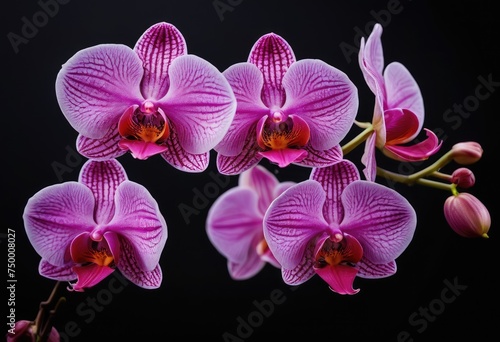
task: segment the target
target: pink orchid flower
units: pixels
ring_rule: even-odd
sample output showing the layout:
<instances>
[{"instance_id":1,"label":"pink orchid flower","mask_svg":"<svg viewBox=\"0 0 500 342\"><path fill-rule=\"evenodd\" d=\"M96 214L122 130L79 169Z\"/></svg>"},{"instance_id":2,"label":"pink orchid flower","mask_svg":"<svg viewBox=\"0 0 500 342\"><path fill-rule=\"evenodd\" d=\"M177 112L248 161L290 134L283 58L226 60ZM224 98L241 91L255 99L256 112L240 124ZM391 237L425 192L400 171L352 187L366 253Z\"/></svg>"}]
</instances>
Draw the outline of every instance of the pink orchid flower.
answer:
<instances>
[{"instance_id":1,"label":"pink orchid flower","mask_svg":"<svg viewBox=\"0 0 500 342\"><path fill-rule=\"evenodd\" d=\"M67 182L46 187L29 199L23 215L27 235L36 252L42 257L39 267L40 274L48 278L63 281L78 280L70 286L72 290L81 291L94 286L117 269L129 280L140 287L150 289L159 287L162 277L159 259L167 238L167 226L155 200L144 186L128 180L125 170L115 159L105 161L88 161L83 165L78 182Z\"/></svg>"},{"instance_id":2,"label":"pink orchid flower","mask_svg":"<svg viewBox=\"0 0 500 342\"><path fill-rule=\"evenodd\" d=\"M211 242L220 253L227 258L228 272L233 279L240 280L251 278L256 274L268 263L279 269L280 265L270 251L264 238L263 231L263 221L264 215L271 202L286 189L295 184L294 182L279 182L273 174L259 164L240 174L237 187L229 190L220 196L214 203L210 209L207 217L206 228L207 234Z\"/></svg>"},{"instance_id":3,"label":"pink orchid flower","mask_svg":"<svg viewBox=\"0 0 500 342\"><path fill-rule=\"evenodd\" d=\"M208 62L194 55L188 55L184 38L177 28L168 23L162 22L150 27L139 39L133 49L121 44L103 44L87 48L78 52L63 65L56 79L56 94L61 110L73 128L78 132L77 147L81 154L91 159L102 160L120 157L128 151L137 159L145 159L158 153L172 166L185 172L201 172L207 168L210 156L209 152L222 138L227 131L234 116L236 101L231 88L221 72Z\"/></svg>"},{"instance_id":4,"label":"pink orchid flower","mask_svg":"<svg viewBox=\"0 0 500 342\"><path fill-rule=\"evenodd\" d=\"M306 59L297 61L290 45L280 36L272 32L259 38L252 48L247 62L238 63L231 66L223 72L230 84L237 99L237 107L234 119L225 137L213 150L218 151L217 164L220 173L230 175L238 174L258 163L264 157L281 167L285 167L291 163L310 167L331 165L342 158L342 152L339 144L351 127L358 109L357 89L344 73L322 61L317 59Z\"/></svg>"},{"instance_id":5,"label":"pink orchid flower","mask_svg":"<svg viewBox=\"0 0 500 342\"><path fill-rule=\"evenodd\" d=\"M264 218L264 234L270 249L282 267L282 277L288 285L298 285L308 280L316 273L329 284L331 290L340 294L356 294L360 289L353 289L353 282L356 276L364 278L378 278L390 276L396 272L396 258L402 254L412 240L416 225L416 213L407 200L394 190L373 182L360 180L359 172L352 162L345 160L329 167L313 169L309 179L291 187L272 202Z\"/></svg>"},{"instance_id":6,"label":"pink orchid flower","mask_svg":"<svg viewBox=\"0 0 500 342\"><path fill-rule=\"evenodd\" d=\"M367 179L373 181L376 176L375 148L379 149L390 158L402 161L418 161L427 159L439 150L442 143L431 130L424 128L426 135L425 139L414 144L409 144L418 136L422 129L425 115L423 100L418 84L407 69L400 62L393 62L387 65L384 71L384 58L381 40L382 28L381 24L376 24L365 43L364 36L361 40L359 56L359 64L368 86L375 95L375 107L372 121L374 132L366 141L365 150L362 161L366 167L363 171Z\"/></svg>"}]
</instances>

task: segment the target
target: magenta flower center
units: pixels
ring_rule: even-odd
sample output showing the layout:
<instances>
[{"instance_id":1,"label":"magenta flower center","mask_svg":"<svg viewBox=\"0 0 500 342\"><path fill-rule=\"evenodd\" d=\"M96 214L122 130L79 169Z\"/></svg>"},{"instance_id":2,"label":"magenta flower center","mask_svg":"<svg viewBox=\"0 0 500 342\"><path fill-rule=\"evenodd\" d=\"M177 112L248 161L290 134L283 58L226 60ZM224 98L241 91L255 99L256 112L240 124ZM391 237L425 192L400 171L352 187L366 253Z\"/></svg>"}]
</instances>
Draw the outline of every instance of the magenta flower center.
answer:
<instances>
[{"instance_id":1,"label":"magenta flower center","mask_svg":"<svg viewBox=\"0 0 500 342\"><path fill-rule=\"evenodd\" d=\"M265 150L279 150L289 148L301 148L309 141L309 128L297 119L295 122L293 117L288 117L280 111L275 111L267 117L261 130L257 140L260 147Z\"/></svg>"},{"instance_id":2,"label":"magenta flower center","mask_svg":"<svg viewBox=\"0 0 500 342\"><path fill-rule=\"evenodd\" d=\"M133 106L126 110L120 119L119 126L119 132L121 136L128 140L136 140L146 142L161 144L168 138L170 132L168 123L166 117L161 109L156 106L153 102L146 100L139 106Z\"/></svg>"},{"instance_id":3,"label":"magenta flower center","mask_svg":"<svg viewBox=\"0 0 500 342\"><path fill-rule=\"evenodd\" d=\"M323 268L329 266L344 265L353 266L360 261L362 254L361 247L357 245L360 244L354 239L344 239L342 234L338 233L326 240L323 244L321 248L316 254L314 266L316 268Z\"/></svg>"}]
</instances>

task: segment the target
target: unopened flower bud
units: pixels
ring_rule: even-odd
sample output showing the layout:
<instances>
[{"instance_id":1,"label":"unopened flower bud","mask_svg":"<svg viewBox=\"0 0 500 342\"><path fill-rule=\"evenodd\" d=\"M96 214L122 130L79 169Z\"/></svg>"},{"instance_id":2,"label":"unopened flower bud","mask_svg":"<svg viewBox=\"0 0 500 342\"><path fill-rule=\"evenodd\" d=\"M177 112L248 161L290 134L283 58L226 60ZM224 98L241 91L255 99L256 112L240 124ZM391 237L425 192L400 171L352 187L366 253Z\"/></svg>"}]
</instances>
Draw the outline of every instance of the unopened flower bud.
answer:
<instances>
[{"instance_id":1,"label":"unopened flower bud","mask_svg":"<svg viewBox=\"0 0 500 342\"><path fill-rule=\"evenodd\" d=\"M35 342L40 340L40 336L36 334L36 330L37 330L33 321L24 320L20 320L16 322L14 327L8 331L6 338L6 342ZM53 326L49 335L46 340L48 342L60 342L60 336L57 330Z\"/></svg>"},{"instance_id":2,"label":"unopened flower bud","mask_svg":"<svg viewBox=\"0 0 500 342\"><path fill-rule=\"evenodd\" d=\"M444 204L444 212L446 220L452 229L458 234L466 238L481 237L488 238L487 232L488 233L491 223L491 218L489 212L482 202L474 196L468 193L458 193L447 198Z\"/></svg>"},{"instance_id":3,"label":"unopened flower bud","mask_svg":"<svg viewBox=\"0 0 500 342\"><path fill-rule=\"evenodd\" d=\"M466 168L458 168L452 173L451 178L451 183L455 184L459 187L464 188L468 188L472 187L475 183L475 177L473 173L470 169Z\"/></svg>"},{"instance_id":4,"label":"unopened flower bud","mask_svg":"<svg viewBox=\"0 0 500 342\"><path fill-rule=\"evenodd\" d=\"M478 161L482 156L483 150L480 144L476 142L465 142L456 144L452 147L453 159L456 163L463 165L467 165L472 164Z\"/></svg>"}]
</instances>

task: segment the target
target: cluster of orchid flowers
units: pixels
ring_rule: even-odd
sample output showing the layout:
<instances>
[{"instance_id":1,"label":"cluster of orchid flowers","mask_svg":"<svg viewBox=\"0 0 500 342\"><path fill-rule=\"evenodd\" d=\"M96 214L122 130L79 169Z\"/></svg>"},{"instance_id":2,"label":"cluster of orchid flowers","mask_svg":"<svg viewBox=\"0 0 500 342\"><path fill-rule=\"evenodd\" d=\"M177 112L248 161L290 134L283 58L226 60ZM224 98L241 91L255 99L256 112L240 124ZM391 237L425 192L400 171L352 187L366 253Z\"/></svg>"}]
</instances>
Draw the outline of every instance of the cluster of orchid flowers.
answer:
<instances>
[{"instance_id":1,"label":"cluster of orchid flowers","mask_svg":"<svg viewBox=\"0 0 500 342\"><path fill-rule=\"evenodd\" d=\"M182 172L202 172L208 167L211 149L217 153L216 165L221 174L239 176L237 185L216 199L207 215L206 232L211 243L227 260L228 272L233 279L243 280L255 276L267 263L281 270L283 281L290 285L303 284L317 273L335 293L352 295L360 291L353 286L356 277L377 278L387 277L396 273L396 260L411 243L417 223L416 214L410 203L397 191L376 182L376 176L407 184L419 184L452 192L444 204L444 214L451 228L464 237L486 237L491 224L489 212L475 196L457 190L474 186L474 174L466 167L457 168L451 175L440 172L442 167L453 161L460 165L476 163L482 156L482 147L476 142L459 142L433 164L410 176L394 173L377 166L377 151L394 160L409 162L426 160L438 152L442 143L432 131L424 128L424 104L418 85L408 70L397 61L385 66L381 40L382 26L377 24L366 40L362 37L359 54L359 64L366 83L375 96L372 122L358 122L358 89L342 71L318 59L297 60L291 46L279 35L271 32L259 38L251 49L247 62L236 63L222 72L206 60L188 53L184 37L173 24L162 22L150 27L139 39L133 49L121 44L103 44L80 50L63 65L56 79L56 94L62 113L77 133L77 151L88 159L82 167L78 180L47 186L28 200L23 217L28 238L41 259L38 272L46 278L67 282L69 291L82 291L96 285L116 270L131 282L145 289L159 288L162 281L160 257L167 239L167 225L158 204L145 187L129 179L117 158L128 153L140 161L159 154L171 166ZM19 321L16 334L8 334L8 341L15 341L23 335L54 341L59 341L57 330L38 316L36 321ZM259 162L264 158L282 168L293 165L311 168L310 177L300 182L280 181ZM355 164L343 157L363 143L363 179ZM363 130L348 143L340 145L354 124ZM413 144L423 129L427 137Z\"/></svg>"}]
</instances>

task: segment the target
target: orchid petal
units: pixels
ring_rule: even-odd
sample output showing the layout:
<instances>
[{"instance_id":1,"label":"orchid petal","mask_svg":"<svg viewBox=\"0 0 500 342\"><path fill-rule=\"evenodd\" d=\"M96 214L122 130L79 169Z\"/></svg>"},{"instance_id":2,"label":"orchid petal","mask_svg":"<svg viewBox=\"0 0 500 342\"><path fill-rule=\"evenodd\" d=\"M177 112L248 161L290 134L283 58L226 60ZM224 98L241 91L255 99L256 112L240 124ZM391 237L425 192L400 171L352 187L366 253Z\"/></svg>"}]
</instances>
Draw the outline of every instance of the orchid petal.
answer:
<instances>
[{"instance_id":1,"label":"orchid petal","mask_svg":"<svg viewBox=\"0 0 500 342\"><path fill-rule=\"evenodd\" d=\"M73 270L76 274L78 279L76 283L71 284L71 290L79 292L85 291L83 290L94 286L111 274L114 270L113 268L105 266L100 266L93 263L83 266L74 266Z\"/></svg>"},{"instance_id":2,"label":"orchid petal","mask_svg":"<svg viewBox=\"0 0 500 342\"><path fill-rule=\"evenodd\" d=\"M407 143L412 140L412 139L418 131L418 127L419 125L417 116L410 110L402 108L393 108L385 111L384 116L386 128L386 145L394 145Z\"/></svg>"},{"instance_id":3,"label":"orchid petal","mask_svg":"<svg viewBox=\"0 0 500 342\"><path fill-rule=\"evenodd\" d=\"M314 244L310 244L306 249L303 257L300 263L296 267L292 269L288 269L282 268L282 277L285 283L289 285L299 285L305 282L314 276L316 273L313 267L314 261Z\"/></svg>"},{"instance_id":4,"label":"orchid petal","mask_svg":"<svg viewBox=\"0 0 500 342\"><path fill-rule=\"evenodd\" d=\"M144 32L135 45L134 50L141 60L144 70L144 74L141 85L142 95L146 98L160 99L166 94L169 87L169 79L168 74L170 65L174 59L187 53L187 48L185 40L180 31L174 25L164 22L153 25Z\"/></svg>"},{"instance_id":5,"label":"orchid petal","mask_svg":"<svg viewBox=\"0 0 500 342\"><path fill-rule=\"evenodd\" d=\"M39 268L38 268L40 275L50 279L61 281L70 281L76 279L77 277L72 268L74 264L70 263L62 266L56 266L51 264L43 258L39 264Z\"/></svg>"},{"instance_id":6,"label":"orchid petal","mask_svg":"<svg viewBox=\"0 0 500 342\"><path fill-rule=\"evenodd\" d=\"M248 62L256 65L261 72L264 78L264 82L262 90L262 100L267 107L281 107L285 100L285 93L282 84L283 79L288 69L296 60L291 46L280 36L274 33L269 33L258 39L253 46L249 55Z\"/></svg>"},{"instance_id":7,"label":"orchid petal","mask_svg":"<svg viewBox=\"0 0 500 342\"><path fill-rule=\"evenodd\" d=\"M257 153L266 158L271 162L278 165L279 167L283 168L293 163L300 163L307 155L307 151L300 149L285 148L283 149L272 150L260 152Z\"/></svg>"},{"instance_id":8,"label":"orchid petal","mask_svg":"<svg viewBox=\"0 0 500 342\"><path fill-rule=\"evenodd\" d=\"M380 264L376 264L370 261L366 258L363 258L357 265L359 271L358 272L357 276L362 278L373 279L384 278L395 274L397 270L396 261L389 261L388 263Z\"/></svg>"},{"instance_id":9,"label":"orchid petal","mask_svg":"<svg viewBox=\"0 0 500 342\"><path fill-rule=\"evenodd\" d=\"M164 153L160 153L165 161L175 168L184 172L196 173L203 172L208 167L210 158L210 152L195 154L186 152L180 144L175 127L172 123L171 126L171 131L170 135L164 144L167 149Z\"/></svg>"},{"instance_id":10,"label":"orchid petal","mask_svg":"<svg viewBox=\"0 0 500 342\"><path fill-rule=\"evenodd\" d=\"M242 173L241 174L238 180L238 186L251 189L256 192L258 200L258 208L263 217L270 204L276 196L275 195L274 190L278 185L279 183L276 177L264 167L260 165L257 165L252 168Z\"/></svg>"},{"instance_id":11,"label":"orchid petal","mask_svg":"<svg viewBox=\"0 0 500 342\"><path fill-rule=\"evenodd\" d=\"M412 145L386 145L382 152L386 155L393 159L403 161L418 161L425 160L436 153L440 148L442 144L442 139L440 142L435 133L427 129L423 129L426 131L427 138L419 143Z\"/></svg>"},{"instance_id":12,"label":"orchid petal","mask_svg":"<svg viewBox=\"0 0 500 342\"><path fill-rule=\"evenodd\" d=\"M320 184L313 180L307 180L291 187L272 202L264 218L264 235L269 247L280 264L287 269L293 269L301 262L307 245L314 236L328 229L328 224L323 218L322 211L326 196Z\"/></svg>"},{"instance_id":13,"label":"orchid petal","mask_svg":"<svg viewBox=\"0 0 500 342\"><path fill-rule=\"evenodd\" d=\"M326 150L317 150L313 148L310 144L308 144L302 148L307 154L305 158L299 161L293 163L301 166L312 167L326 167L336 163L342 159L343 155L341 147L338 145Z\"/></svg>"},{"instance_id":14,"label":"orchid petal","mask_svg":"<svg viewBox=\"0 0 500 342\"><path fill-rule=\"evenodd\" d=\"M198 154L207 152L220 142L226 133L233 119L236 108L236 101L229 83L216 67L199 57L192 55L185 55L173 60L169 70L170 80L170 88L165 97L158 102L160 106L176 127L180 145L189 153Z\"/></svg>"},{"instance_id":15,"label":"orchid petal","mask_svg":"<svg viewBox=\"0 0 500 342\"><path fill-rule=\"evenodd\" d=\"M365 257L376 264L384 264L396 259L406 248L412 240L416 225L416 215L414 209L404 197L395 191L380 184L366 181L355 181L346 187L341 197L344 208L344 218L339 229L355 237L363 247Z\"/></svg>"},{"instance_id":16,"label":"orchid petal","mask_svg":"<svg viewBox=\"0 0 500 342\"><path fill-rule=\"evenodd\" d=\"M320 60L307 59L298 61L291 65L284 77L283 82L287 98L283 108L284 112L297 115L306 121L310 129L310 144L314 149L327 150L338 144L346 136L354 121L358 108L357 88L344 73Z\"/></svg>"},{"instance_id":17,"label":"orchid petal","mask_svg":"<svg viewBox=\"0 0 500 342\"><path fill-rule=\"evenodd\" d=\"M85 157L91 159L97 160L99 161L117 158L128 152L120 148L118 144L121 138L118 132L117 125L113 125L101 139L95 139L89 138L79 134L77 138L77 151Z\"/></svg>"},{"instance_id":18,"label":"orchid petal","mask_svg":"<svg viewBox=\"0 0 500 342\"><path fill-rule=\"evenodd\" d=\"M111 44L103 44L81 50L68 60L57 75L56 84L56 95L62 112L72 127L84 136L95 139L100 139L107 133L109 128L117 123L121 115L130 105L141 101L142 97L139 91L139 85L143 75L142 63L134 51L125 45Z\"/></svg>"},{"instance_id":19,"label":"orchid petal","mask_svg":"<svg viewBox=\"0 0 500 342\"><path fill-rule=\"evenodd\" d=\"M118 234L129 242L129 245L132 250L128 251L138 259L135 263L145 272L152 271L158 263L159 259L167 238L167 225L162 215L159 210L158 205L146 188L139 184L127 180L121 183L116 191L115 198L115 215L108 225L107 229ZM131 260L130 256L127 260Z\"/></svg>"},{"instance_id":20,"label":"orchid petal","mask_svg":"<svg viewBox=\"0 0 500 342\"><path fill-rule=\"evenodd\" d=\"M323 215L328 223L337 227L342 220L344 215L344 210L340 199L343 191L352 182L360 179L359 172L356 166L351 162L347 160L344 160L329 167L323 168L314 168L311 172L310 179L317 181L321 184L326 195L326 201L323 210Z\"/></svg>"},{"instance_id":21,"label":"orchid petal","mask_svg":"<svg viewBox=\"0 0 500 342\"><path fill-rule=\"evenodd\" d=\"M335 292L343 295L347 294L352 295L358 293L360 289L353 289L352 285L357 274L357 269L351 266L345 265L337 265L320 268L314 268L315 272L326 282L329 284L331 290Z\"/></svg>"},{"instance_id":22,"label":"orchid petal","mask_svg":"<svg viewBox=\"0 0 500 342\"><path fill-rule=\"evenodd\" d=\"M79 177L79 182L85 185L91 190L96 201L95 204L95 213L94 215L96 224L105 224L110 221L114 214L114 198L115 192L119 185L128 178L122 165L114 159L106 161L98 161L88 160L82 167Z\"/></svg>"},{"instance_id":23,"label":"orchid petal","mask_svg":"<svg viewBox=\"0 0 500 342\"><path fill-rule=\"evenodd\" d=\"M124 277L126 278L136 285L146 289L155 289L160 287L163 278L161 268L157 263L152 270L145 270L139 263L139 261L136 255L136 249L129 241L121 237L120 242L122 256L116 265Z\"/></svg>"},{"instance_id":24,"label":"orchid petal","mask_svg":"<svg viewBox=\"0 0 500 342\"><path fill-rule=\"evenodd\" d=\"M361 161L364 166L363 173L367 181L374 182L376 178L377 167L376 156L376 133L372 133L366 140L365 143L364 152L362 156Z\"/></svg>"},{"instance_id":25,"label":"orchid petal","mask_svg":"<svg viewBox=\"0 0 500 342\"><path fill-rule=\"evenodd\" d=\"M93 218L95 202L91 190L85 186L76 182L67 182L49 186L41 190L29 199L23 214L24 223L27 235L36 252L49 263L55 266L64 266L69 262L66 248L75 236L85 231L91 231L95 225Z\"/></svg>"},{"instance_id":26,"label":"orchid petal","mask_svg":"<svg viewBox=\"0 0 500 342\"><path fill-rule=\"evenodd\" d=\"M416 133L410 138L414 138L422 128L425 114L423 99L421 92L417 83L405 66L397 62L391 62L386 68L384 72L385 86L387 96L386 101L387 108L401 108L408 109L416 115L418 122L418 128Z\"/></svg>"},{"instance_id":27,"label":"orchid petal","mask_svg":"<svg viewBox=\"0 0 500 342\"><path fill-rule=\"evenodd\" d=\"M232 279L237 280L244 280L252 278L262 270L267 263L256 253L252 253L248 255L247 260L243 263L234 263L230 261L227 262L228 271Z\"/></svg>"},{"instance_id":28,"label":"orchid petal","mask_svg":"<svg viewBox=\"0 0 500 342\"><path fill-rule=\"evenodd\" d=\"M118 146L122 149L130 152L133 157L140 160L145 160L154 155L163 153L167 150L167 146L156 144L157 143L148 142L137 140L130 140L124 139L119 142Z\"/></svg>"},{"instance_id":29,"label":"orchid petal","mask_svg":"<svg viewBox=\"0 0 500 342\"><path fill-rule=\"evenodd\" d=\"M257 144L255 137L256 132L254 127L250 131L246 138L244 147L240 154L233 156L225 156L219 153L218 152L217 159L217 166L218 170L221 174L228 175L235 175L239 174L252 167L259 163L263 156L257 153L260 149Z\"/></svg>"},{"instance_id":30,"label":"orchid petal","mask_svg":"<svg viewBox=\"0 0 500 342\"><path fill-rule=\"evenodd\" d=\"M227 133L222 140L214 149L221 154L228 156L234 156L241 152L245 142L245 138L252 127L259 119L269 114L269 110L264 104L261 99L261 95L263 84L262 72L254 65L249 63L239 63L231 66L226 70L223 73L231 86L237 101L236 113Z\"/></svg>"},{"instance_id":31,"label":"orchid petal","mask_svg":"<svg viewBox=\"0 0 500 342\"><path fill-rule=\"evenodd\" d=\"M384 80L382 74L384 66L384 61L383 50L380 37L382 33L382 29L380 25L376 25L368 38L369 39L361 38L360 47L358 58L359 65L366 83L372 92L381 96L381 100L385 98ZM383 101L379 104L383 105Z\"/></svg>"},{"instance_id":32,"label":"orchid petal","mask_svg":"<svg viewBox=\"0 0 500 342\"><path fill-rule=\"evenodd\" d=\"M229 190L221 195L209 210L206 222L206 230L208 237L215 248L233 264L245 264L252 260L251 254L257 255L256 248L257 244L263 239L262 226L262 221L263 217L258 206L258 198L257 193L248 188L237 187ZM254 257L252 262L258 262Z\"/></svg>"}]
</instances>

